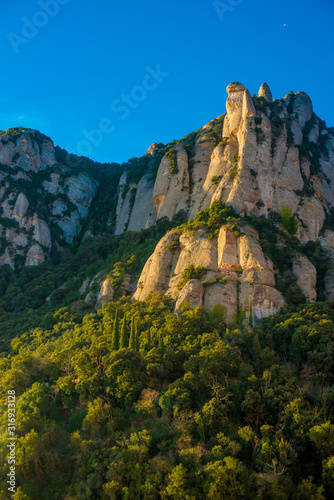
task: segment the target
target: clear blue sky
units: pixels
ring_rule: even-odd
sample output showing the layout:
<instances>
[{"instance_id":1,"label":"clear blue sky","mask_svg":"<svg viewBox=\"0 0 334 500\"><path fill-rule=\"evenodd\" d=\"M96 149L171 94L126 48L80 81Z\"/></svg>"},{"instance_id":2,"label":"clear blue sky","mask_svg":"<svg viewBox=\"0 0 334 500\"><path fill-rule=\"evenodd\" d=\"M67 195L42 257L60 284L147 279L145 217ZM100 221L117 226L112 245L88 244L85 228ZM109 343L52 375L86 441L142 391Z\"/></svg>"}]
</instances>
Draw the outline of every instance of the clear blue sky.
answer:
<instances>
[{"instance_id":1,"label":"clear blue sky","mask_svg":"<svg viewBox=\"0 0 334 500\"><path fill-rule=\"evenodd\" d=\"M40 5L48 0L17 0L2 2L0 28L1 62L0 130L19 125L38 129L52 138L57 146L81 152L87 150L88 156L97 161L121 162L144 153L152 142L167 142L185 135L225 112L226 86L232 81L240 80L253 95L264 80L268 83L275 98L280 98L290 91L304 90L312 98L315 112L330 126L334 125L333 69L333 37L334 1L325 0L220 0L229 8L219 16L212 0L152 0L116 2L105 0L50 0L48 15ZM87 139L84 132L101 127L104 131ZM164 75L153 78L148 75L158 66ZM34 23L28 27L27 20Z\"/></svg>"}]
</instances>

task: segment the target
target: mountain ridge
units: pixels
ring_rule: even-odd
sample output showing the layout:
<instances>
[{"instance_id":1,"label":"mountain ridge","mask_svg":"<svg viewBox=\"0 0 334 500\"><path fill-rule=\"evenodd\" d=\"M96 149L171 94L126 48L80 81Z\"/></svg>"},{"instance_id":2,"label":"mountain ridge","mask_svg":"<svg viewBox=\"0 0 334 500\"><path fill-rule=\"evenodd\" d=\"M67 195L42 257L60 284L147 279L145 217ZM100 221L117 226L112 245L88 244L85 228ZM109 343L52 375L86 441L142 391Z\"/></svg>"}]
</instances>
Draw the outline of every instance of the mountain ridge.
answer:
<instances>
[{"instance_id":1,"label":"mountain ridge","mask_svg":"<svg viewBox=\"0 0 334 500\"><path fill-rule=\"evenodd\" d=\"M83 157L77 157L53 145L51 139L31 129L16 128L1 133L0 140L1 185L0 204L3 211L0 221L2 248L0 264L15 267L37 265L68 248L78 249L84 241L97 239L105 232L118 236L152 227L160 220L186 222L191 225L198 215L216 203L232 207L241 217L265 218L272 226L267 231L275 241L269 253L264 233L244 222L240 225L226 221L211 242L212 250L198 250L207 237L197 228L198 237L192 237L178 249L182 267L175 260L175 253L169 253L170 238L185 238L172 231L162 253L158 246L152 256L157 265L149 271L149 259L139 279L138 274L126 276L126 293L134 293L134 299L143 299L152 292L161 291L171 295L180 308L180 295L187 302L212 308L217 302L227 308L229 321L240 307L247 311L251 296L258 296L257 302L250 305L256 312L253 320L278 311L294 288L305 300L314 301L318 297L333 299L334 283L330 266L334 241L331 214L334 204L334 139L332 131L314 114L311 99L303 92L291 93L279 100L273 100L269 86L265 83L261 85L258 95L251 97L247 89L238 81L227 86L226 113L211 121L196 131L166 145L153 143L146 153L123 164L100 164ZM114 297L112 270L106 270L87 286L87 301L98 306ZM273 256L275 245L286 247L286 237L278 234L278 230L298 239L283 271ZM184 289L175 288L187 269L202 260L209 263L203 278L192 284L184 283ZM214 245L220 254L229 253L239 255L234 267L220 258L212 259L206 252L212 253ZM310 252L303 253L302 245L318 241L318 258L309 259ZM172 254L174 260L163 273L164 279L157 278ZM244 285L244 298L239 305L239 292ZM92 282L100 287L99 291L92 293ZM153 281L147 280L147 272L156 277ZM323 277L325 259L328 269ZM86 278L79 290L85 290ZM138 287L141 282L145 283L143 291ZM204 292L202 282L209 282ZM227 280L226 285L214 281ZM253 233L250 241L246 231ZM218 241L226 243L219 249ZM245 250L251 257L243 257ZM306 271L309 279L302 277Z\"/></svg>"}]
</instances>

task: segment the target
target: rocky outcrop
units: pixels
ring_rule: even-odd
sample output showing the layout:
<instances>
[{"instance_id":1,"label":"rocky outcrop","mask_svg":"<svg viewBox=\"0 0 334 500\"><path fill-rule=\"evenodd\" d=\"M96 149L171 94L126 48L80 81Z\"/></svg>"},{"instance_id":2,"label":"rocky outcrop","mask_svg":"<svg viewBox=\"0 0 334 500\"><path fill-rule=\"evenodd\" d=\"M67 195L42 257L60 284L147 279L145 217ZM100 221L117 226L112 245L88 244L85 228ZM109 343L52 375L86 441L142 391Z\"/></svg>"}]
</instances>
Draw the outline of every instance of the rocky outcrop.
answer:
<instances>
[{"instance_id":1,"label":"rocky outcrop","mask_svg":"<svg viewBox=\"0 0 334 500\"><path fill-rule=\"evenodd\" d=\"M293 274L297 277L297 281L299 286L306 298L307 302L315 302L317 298L317 294L315 289L317 278L317 273L315 268L311 262L303 255L298 255L293 261Z\"/></svg>"},{"instance_id":2,"label":"rocky outcrop","mask_svg":"<svg viewBox=\"0 0 334 500\"><path fill-rule=\"evenodd\" d=\"M105 304L111 300L114 296L114 289L112 284L112 280L108 277L102 282L102 285L100 291L98 295L96 304L95 308L98 309L104 304Z\"/></svg>"},{"instance_id":3,"label":"rocky outcrop","mask_svg":"<svg viewBox=\"0 0 334 500\"><path fill-rule=\"evenodd\" d=\"M118 235L126 228L126 224L130 221L128 229L137 230L150 226L157 218L166 216L170 219L180 210L184 211L189 219L194 218L199 211L210 206L212 202L218 200L231 205L240 213L253 213L266 216L271 212L279 212L287 206L291 209L298 222L297 235L302 243L317 239L327 212L334 207L334 137L313 112L312 100L303 92L289 93L282 99L273 101L269 85L262 83L257 97L251 97L247 89L238 81L227 86L226 116L219 119L224 122L222 133L217 127L218 120L213 120L193 134L192 147L186 147L186 140L180 141L174 148L177 154L177 168L172 168L170 158L167 154L162 158L154 184L149 171L135 187L137 191L133 209L125 196L116 231ZM123 180L119 183L121 193Z\"/></svg>"},{"instance_id":4,"label":"rocky outcrop","mask_svg":"<svg viewBox=\"0 0 334 500\"><path fill-rule=\"evenodd\" d=\"M136 195L133 208L131 212L131 215L129 220L128 231L137 231L141 229L146 228L152 225L155 221L155 208L153 198L154 182L151 174L146 174L139 182L136 189Z\"/></svg>"},{"instance_id":5,"label":"rocky outcrop","mask_svg":"<svg viewBox=\"0 0 334 500\"><path fill-rule=\"evenodd\" d=\"M47 259L55 243L59 249L65 242L71 244L80 231L89 214L89 209L97 190L97 182L86 174L78 172L74 174L67 166L58 162L55 148L51 140L39 132L29 129L12 129L0 134L0 208L2 212L0 219L0 227L3 238L0 253L0 264L7 264L13 268L17 265L37 265Z\"/></svg>"},{"instance_id":6,"label":"rocky outcrop","mask_svg":"<svg viewBox=\"0 0 334 500\"><path fill-rule=\"evenodd\" d=\"M327 254L330 260L331 264L331 268L326 272L325 279L325 292L327 300L334 300L334 231L326 229L324 233L319 239L321 245Z\"/></svg>"},{"instance_id":7,"label":"rocky outcrop","mask_svg":"<svg viewBox=\"0 0 334 500\"><path fill-rule=\"evenodd\" d=\"M27 253L26 258L25 265L28 266L36 266L44 262L45 258L45 253L39 244L33 244L29 249Z\"/></svg>"},{"instance_id":8,"label":"rocky outcrop","mask_svg":"<svg viewBox=\"0 0 334 500\"><path fill-rule=\"evenodd\" d=\"M176 311L180 310L183 304L187 303L192 307L202 305L206 308L210 309L219 304L226 307L227 319L230 323L239 306L248 314L250 303L254 321L258 321L261 317L277 312L284 303L283 296L274 288L275 284L273 265L271 261L265 257L258 240L258 236L255 230L249 227L238 227L238 231L234 231L228 226L223 226L215 238L208 239L206 232L202 229L198 229L193 232L185 229L180 235L178 230L170 232L158 244L154 253L148 260L139 279L137 290L134 295L134 299L143 300L152 292L163 291L176 300ZM202 278L190 280L182 286L185 273L191 267L204 269ZM170 244L178 240L178 250Z\"/></svg>"},{"instance_id":9,"label":"rocky outcrop","mask_svg":"<svg viewBox=\"0 0 334 500\"><path fill-rule=\"evenodd\" d=\"M183 308L181 307L186 305L192 308L203 305L204 288L201 282L198 280L193 279L188 282L183 288L177 300L175 307L176 312L180 311Z\"/></svg>"},{"instance_id":10,"label":"rocky outcrop","mask_svg":"<svg viewBox=\"0 0 334 500\"><path fill-rule=\"evenodd\" d=\"M166 291L172 268L172 264L175 259L173 253L169 251L167 247L174 241L174 233L169 233L161 239L152 255L146 263L139 279L137 288L133 299L139 300L143 300L153 291Z\"/></svg>"},{"instance_id":11,"label":"rocky outcrop","mask_svg":"<svg viewBox=\"0 0 334 500\"><path fill-rule=\"evenodd\" d=\"M186 151L180 145L176 149L176 168L177 172L173 174L172 167L172 163L168 156L164 157L159 167L153 193L153 197L156 213L156 218L164 217L165 216L172 220L173 215L181 210L187 210L187 200L189 196L189 182L188 159Z\"/></svg>"},{"instance_id":12,"label":"rocky outcrop","mask_svg":"<svg viewBox=\"0 0 334 500\"><path fill-rule=\"evenodd\" d=\"M267 101L271 101L272 99L272 94L270 89L267 83L263 83L260 88L258 93L258 97L264 97Z\"/></svg>"}]
</instances>

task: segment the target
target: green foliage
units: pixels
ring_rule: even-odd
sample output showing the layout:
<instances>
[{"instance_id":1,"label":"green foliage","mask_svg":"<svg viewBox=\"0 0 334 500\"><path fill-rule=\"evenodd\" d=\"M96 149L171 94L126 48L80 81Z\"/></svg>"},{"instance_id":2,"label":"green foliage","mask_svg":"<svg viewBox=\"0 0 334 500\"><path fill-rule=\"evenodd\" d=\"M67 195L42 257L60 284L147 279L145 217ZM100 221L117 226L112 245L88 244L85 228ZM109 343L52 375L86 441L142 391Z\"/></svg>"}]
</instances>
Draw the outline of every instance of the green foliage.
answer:
<instances>
[{"instance_id":1,"label":"green foliage","mask_svg":"<svg viewBox=\"0 0 334 500\"><path fill-rule=\"evenodd\" d=\"M206 269L200 266L194 267L194 265L190 265L183 273L181 281L178 284L177 288L180 290L191 280L194 279L200 280L205 273L206 273Z\"/></svg>"},{"instance_id":2,"label":"green foliage","mask_svg":"<svg viewBox=\"0 0 334 500\"><path fill-rule=\"evenodd\" d=\"M132 316L131 322L131 326L129 344L129 348L133 350L136 350L137 344L137 337L135 320L135 316Z\"/></svg>"},{"instance_id":3,"label":"green foliage","mask_svg":"<svg viewBox=\"0 0 334 500\"><path fill-rule=\"evenodd\" d=\"M256 127L255 130L257 141L259 144L265 141L265 135L263 131L260 127Z\"/></svg>"},{"instance_id":4,"label":"green foliage","mask_svg":"<svg viewBox=\"0 0 334 500\"><path fill-rule=\"evenodd\" d=\"M169 158L171 165L170 170L172 175L178 173L177 158L177 153L175 149L173 148L167 152L167 157Z\"/></svg>"},{"instance_id":5,"label":"green foliage","mask_svg":"<svg viewBox=\"0 0 334 500\"><path fill-rule=\"evenodd\" d=\"M180 248L179 236L175 234L173 242L169 245L167 246L167 250L173 253L177 252Z\"/></svg>"},{"instance_id":6,"label":"green foliage","mask_svg":"<svg viewBox=\"0 0 334 500\"><path fill-rule=\"evenodd\" d=\"M228 143L226 139L222 139L222 133L224 121L226 114L219 116L216 120L213 120L212 128L211 129L207 131L201 136L199 137L203 138L202 142L207 139L214 138L216 142L216 145L221 144L224 146Z\"/></svg>"},{"instance_id":7,"label":"green foliage","mask_svg":"<svg viewBox=\"0 0 334 500\"><path fill-rule=\"evenodd\" d=\"M21 498L82 498L88 495L98 498L119 497L137 498L140 491L149 498L158 498L163 495L178 498L234 498L247 495L251 498L330 498L333 484L333 426L330 420L334 409L334 395L331 385L334 363L334 302L305 305L265 318L255 328L243 321L226 327L225 311L205 311L201 308L187 309L177 315L171 312L169 299L157 294L140 303L124 297L105 305L98 312L78 318L65 307L55 313L53 325L38 328L13 340L11 352L0 360L0 389L2 408L0 423L3 438L0 442L2 451L6 449L5 427L7 423L5 408L8 387L15 388L17 409L17 487ZM123 317L121 331L131 317L131 348L113 349L113 331L118 317ZM6 465L4 461L1 487L5 489Z\"/></svg>"},{"instance_id":8,"label":"green foliage","mask_svg":"<svg viewBox=\"0 0 334 500\"><path fill-rule=\"evenodd\" d=\"M237 150L233 157L232 161L232 165L236 165L238 164L240 160L239 151Z\"/></svg>"},{"instance_id":9,"label":"green foliage","mask_svg":"<svg viewBox=\"0 0 334 500\"><path fill-rule=\"evenodd\" d=\"M119 346L119 325L118 310L116 309L115 315L113 328L112 333L111 346L112 350L118 350Z\"/></svg>"},{"instance_id":10,"label":"green foliage","mask_svg":"<svg viewBox=\"0 0 334 500\"><path fill-rule=\"evenodd\" d=\"M203 228L207 230L209 237L211 237L216 234L217 234L221 226L228 223L232 224L237 221L242 219L235 211L232 207L221 202L215 200L210 207L198 213L195 218L187 223L187 228L191 230L197 228Z\"/></svg>"},{"instance_id":11,"label":"green foliage","mask_svg":"<svg viewBox=\"0 0 334 500\"><path fill-rule=\"evenodd\" d=\"M202 284L205 287L215 284L219 283L220 284L224 284L226 283L226 279L225 277L223 278L218 278L211 280L203 281Z\"/></svg>"},{"instance_id":12,"label":"green foliage","mask_svg":"<svg viewBox=\"0 0 334 500\"><path fill-rule=\"evenodd\" d=\"M282 225L287 232L292 235L296 234L298 228L298 224L297 220L294 216L291 208L287 206L285 206L279 213L281 220Z\"/></svg>"},{"instance_id":13,"label":"green foliage","mask_svg":"<svg viewBox=\"0 0 334 500\"><path fill-rule=\"evenodd\" d=\"M157 243L167 231L184 222L184 211L176 214L171 222L166 218L160 218L153 227L137 232L129 232L121 236L117 236L107 232L94 238L87 238L79 247L64 251L60 254L56 252L52 255L52 260L47 261L37 267L24 267L13 272L9 267L0 266L0 352L8 349L10 341L16 335L25 333L38 326L52 327L54 323L53 313L62 306L69 307L79 318L92 311L92 305L86 304L77 292L86 278L92 278L102 269L109 270L109 275L115 288L115 297L121 296L121 285L125 274L130 273L133 280L138 278L146 261L153 252Z\"/></svg>"},{"instance_id":14,"label":"green foliage","mask_svg":"<svg viewBox=\"0 0 334 500\"><path fill-rule=\"evenodd\" d=\"M121 331L120 342L120 349L127 348L129 345L128 331L127 320L127 314L125 313L123 318Z\"/></svg>"},{"instance_id":15,"label":"green foliage","mask_svg":"<svg viewBox=\"0 0 334 500\"><path fill-rule=\"evenodd\" d=\"M237 150L232 159L232 164L231 168L229 172L229 176L232 181L237 177L239 171L238 166L238 164L240 160L239 152Z\"/></svg>"},{"instance_id":16,"label":"green foliage","mask_svg":"<svg viewBox=\"0 0 334 500\"><path fill-rule=\"evenodd\" d=\"M25 130L22 126L18 127L10 128L4 131L0 131L0 135L5 136L3 135L7 135L9 139L9 140L13 141L21 135Z\"/></svg>"},{"instance_id":17,"label":"green foliage","mask_svg":"<svg viewBox=\"0 0 334 500\"><path fill-rule=\"evenodd\" d=\"M252 96L253 102L256 109L259 113L262 112L266 112L267 108L269 105L268 101L262 96L261 97L253 96Z\"/></svg>"},{"instance_id":18,"label":"green foliage","mask_svg":"<svg viewBox=\"0 0 334 500\"><path fill-rule=\"evenodd\" d=\"M214 185L218 184L219 181L221 177L219 176L213 176L211 179L211 183Z\"/></svg>"}]
</instances>

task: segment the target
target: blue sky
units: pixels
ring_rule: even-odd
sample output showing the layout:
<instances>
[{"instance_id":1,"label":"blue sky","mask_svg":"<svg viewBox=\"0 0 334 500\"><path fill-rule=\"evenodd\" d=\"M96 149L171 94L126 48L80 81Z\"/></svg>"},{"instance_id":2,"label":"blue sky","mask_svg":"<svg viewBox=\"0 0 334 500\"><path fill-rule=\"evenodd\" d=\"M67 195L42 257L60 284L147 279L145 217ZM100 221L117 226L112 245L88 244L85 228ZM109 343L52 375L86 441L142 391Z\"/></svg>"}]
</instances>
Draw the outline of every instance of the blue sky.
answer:
<instances>
[{"instance_id":1,"label":"blue sky","mask_svg":"<svg viewBox=\"0 0 334 500\"><path fill-rule=\"evenodd\" d=\"M333 36L334 2L330 0L270 0L151 0L118 2L102 0L17 0L3 2L0 29L1 62L2 70L0 101L0 130L19 125L36 128L51 137L56 144L73 152L84 153L96 161L121 162L144 153L153 142L167 142L185 135L225 112L226 86L232 81L241 81L253 95L264 80L268 83L275 98L280 98L290 91L304 90L312 98L315 112L330 126L334 126L334 102L332 93L334 77L333 56Z\"/></svg>"}]
</instances>

